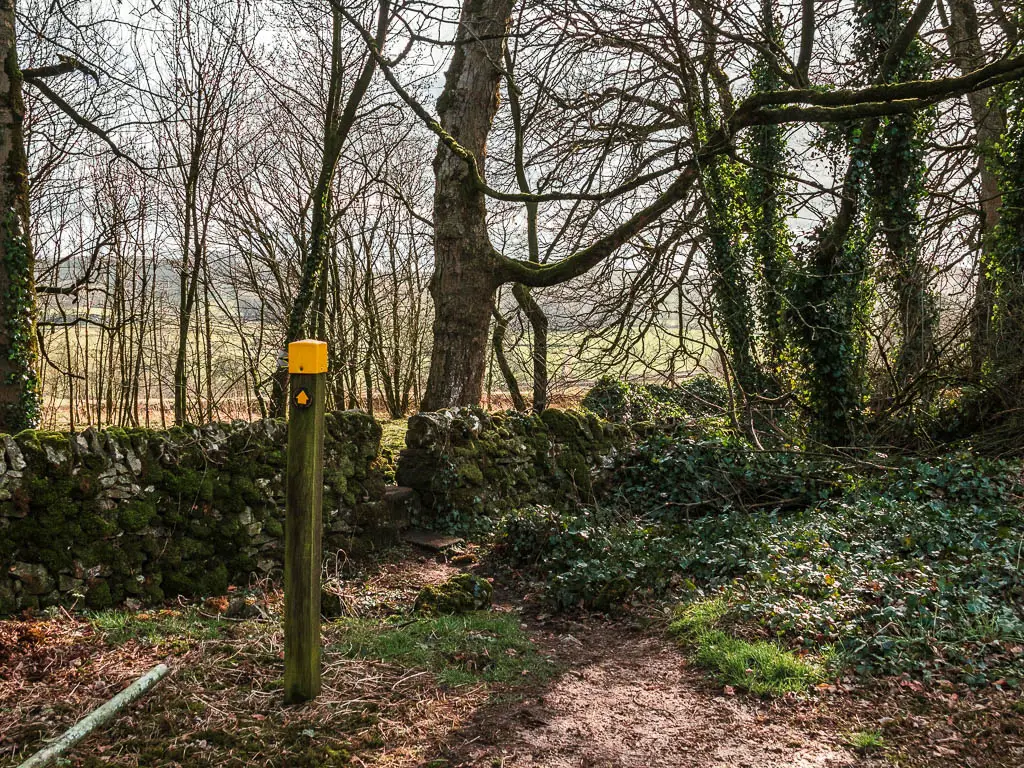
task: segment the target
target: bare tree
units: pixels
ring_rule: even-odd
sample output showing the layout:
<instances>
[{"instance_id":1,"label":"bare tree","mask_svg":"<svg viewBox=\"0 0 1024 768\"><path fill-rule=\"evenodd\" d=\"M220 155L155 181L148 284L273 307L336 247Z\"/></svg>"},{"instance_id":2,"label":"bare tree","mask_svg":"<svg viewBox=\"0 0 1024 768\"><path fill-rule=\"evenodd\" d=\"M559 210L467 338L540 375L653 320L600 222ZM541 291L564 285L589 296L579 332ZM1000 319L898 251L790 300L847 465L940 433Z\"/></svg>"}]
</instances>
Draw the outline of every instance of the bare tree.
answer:
<instances>
[{"instance_id":1,"label":"bare tree","mask_svg":"<svg viewBox=\"0 0 1024 768\"><path fill-rule=\"evenodd\" d=\"M537 288L569 281L595 267L687 197L704 163L733 149L737 132L751 126L798 122L835 123L858 119L876 122L883 117L910 113L947 99L1024 76L1024 59L1009 57L961 76L894 84L886 81L860 88L821 90L808 86L809 66L814 47L814 6L805 6L798 59L794 61L771 42L752 36L738 40L759 52L768 52L787 89L751 95L721 115L719 123L702 133L696 124L672 120L683 131L674 143L670 161L652 174L636 174L618 187L586 195L576 191L533 194L504 192L487 184L485 173L487 139L498 110L498 91L503 75L504 52L515 4L510 0L489 0L463 4L443 92L437 102L437 120L408 94L365 30L363 35L395 90L439 137L435 169L435 270L431 285L435 314L431 370L422 407L428 409L479 402L484 378L489 322L495 289L510 281ZM612 199L649 183L654 178L670 177L671 182L648 193L647 201L574 252L550 264L536 264L500 253L493 245L487 227L487 198L528 203L580 198ZM611 45L669 67L659 49L649 47L639 29L609 29L598 19L600 45ZM708 77L721 90L723 68L717 64L701 69L701 57L679 50L683 96L690 109L699 108L692 84ZM841 207L831 233L822 240L822 255L840 247L857 208ZM675 26L680 17L647 7L623 16ZM932 6L929 0L916 7L905 34L913 39ZM598 18L598 11L575 4L572 11L586 18ZM885 56L894 56L907 42L901 37ZM699 18L703 10L698 6L689 10ZM825 256L821 268L829 268L830 259Z\"/></svg>"}]
</instances>

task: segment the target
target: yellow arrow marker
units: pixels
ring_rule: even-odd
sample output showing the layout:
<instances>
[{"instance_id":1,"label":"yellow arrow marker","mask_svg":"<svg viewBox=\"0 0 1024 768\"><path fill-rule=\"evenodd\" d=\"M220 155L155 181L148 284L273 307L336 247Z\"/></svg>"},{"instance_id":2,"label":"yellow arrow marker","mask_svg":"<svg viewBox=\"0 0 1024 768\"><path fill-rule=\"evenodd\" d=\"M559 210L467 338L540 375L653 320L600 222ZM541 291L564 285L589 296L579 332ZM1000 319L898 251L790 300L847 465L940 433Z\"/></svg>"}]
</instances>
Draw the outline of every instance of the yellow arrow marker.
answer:
<instances>
[{"instance_id":1,"label":"yellow arrow marker","mask_svg":"<svg viewBox=\"0 0 1024 768\"><path fill-rule=\"evenodd\" d=\"M308 394L305 389L300 389L296 395L295 398L296 405L301 408L304 408L308 406L310 402L310 398Z\"/></svg>"}]
</instances>

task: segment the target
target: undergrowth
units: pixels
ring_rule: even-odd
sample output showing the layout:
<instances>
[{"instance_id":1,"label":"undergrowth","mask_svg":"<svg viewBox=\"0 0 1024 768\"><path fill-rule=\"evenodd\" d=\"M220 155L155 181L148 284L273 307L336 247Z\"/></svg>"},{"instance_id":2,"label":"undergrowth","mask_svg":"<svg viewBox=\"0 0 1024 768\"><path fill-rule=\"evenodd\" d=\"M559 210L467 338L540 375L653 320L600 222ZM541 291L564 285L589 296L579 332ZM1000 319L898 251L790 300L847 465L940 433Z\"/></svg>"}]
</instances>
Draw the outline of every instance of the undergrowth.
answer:
<instances>
[{"instance_id":1,"label":"undergrowth","mask_svg":"<svg viewBox=\"0 0 1024 768\"><path fill-rule=\"evenodd\" d=\"M863 675L908 674L921 679L1018 686L1024 674L1024 582L1020 570L1024 537L1019 464L983 459L965 452L924 459L842 462L838 458L775 454L715 438L710 441L649 440L623 470L632 482L606 507L562 513L545 507L520 510L502 522L499 551L506 561L542 583L547 598L559 608L617 609L647 598L695 600L725 595L730 623L749 626L790 648L813 652L833 647L842 666ZM740 649L718 642L721 654Z\"/></svg>"},{"instance_id":2,"label":"undergrowth","mask_svg":"<svg viewBox=\"0 0 1024 768\"><path fill-rule=\"evenodd\" d=\"M837 457L809 454L794 447L760 449L725 429L717 429L708 434L693 434L681 429L673 432L655 434L639 444L617 470L614 503L618 508L640 512L645 518L674 520L696 518L708 513L730 509L763 510L801 508L840 493L852 481L852 472Z\"/></svg>"}]
</instances>

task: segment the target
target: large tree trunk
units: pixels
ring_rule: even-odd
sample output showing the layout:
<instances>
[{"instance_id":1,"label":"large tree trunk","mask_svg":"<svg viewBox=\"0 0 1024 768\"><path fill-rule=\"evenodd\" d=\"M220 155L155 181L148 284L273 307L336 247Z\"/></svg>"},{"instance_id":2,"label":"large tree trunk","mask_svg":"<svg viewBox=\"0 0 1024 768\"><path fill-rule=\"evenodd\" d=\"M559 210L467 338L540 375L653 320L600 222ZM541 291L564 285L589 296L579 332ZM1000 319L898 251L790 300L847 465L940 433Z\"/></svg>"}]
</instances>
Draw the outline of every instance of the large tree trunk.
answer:
<instances>
[{"instance_id":1,"label":"large tree trunk","mask_svg":"<svg viewBox=\"0 0 1024 768\"><path fill-rule=\"evenodd\" d=\"M22 77L19 69L16 48L14 0L0 0L0 55L3 65L0 75L0 432L13 432L38 425L41 399L36 369L38 352L35 330L35 297L34 262L29 229L28 176L22 124L25 112L22 95Z\"/></svg>"},{"instance_id":2,"label":"large tree trunk","mask_svg":"<svg viewBox=\"0 0 1024 768\"><path fill-rule=\"evenodd\" d=\"M424 412L443 408L479 404L483 391L491 303L497 286L487 267L486 255L470 249L468 236L465 243L454 240L446 249L440 242L435 245L436 257L435 272L429 284L435 307L431 361L426 390L420 408Z\"/></svg>"},{"instance_id":3,"label":"large tree trunk","mask_svg":"<svg viewBox=\"0 0 1024 768\"><path fill-rule=\"evenodd\" d=\"M499 284L498 257L487 234L485 199L465 161L440 142L434 162L435 182L434 213L435 270L429 285L435 308L434 331L430 370L421 411L479 403L483 391L489 323L494 292ZM455 51L437 107L441 127L476 158L481 175L484 171L487 137L498 106L498 89L502 74L503 49L510 26L514 0L464 0Z\"/></svg>"},{"instance_id":4,"label":"large tree trunk","mask_svg":"<svg viewBox=\"0 0 1024 768\"><path fill-rule=\"evenodd\" d=\"M989 352L994 296L992 282L988 274L988 257L994 244L993 235L1000 218L1001 197L997 175L992 165L993 147L1006 128L1006 113L994 98L992 88L985 88L966 94L976 132L976 150L979 175L982 236L982 254L977 276L975 298L971 321L971 359L973 371L978 375ZM946 28L947 40L957 66L964 75L987 64L980 38L978 16L974 0L947 0L949 16Z\"/></svg>"}]
</instances>

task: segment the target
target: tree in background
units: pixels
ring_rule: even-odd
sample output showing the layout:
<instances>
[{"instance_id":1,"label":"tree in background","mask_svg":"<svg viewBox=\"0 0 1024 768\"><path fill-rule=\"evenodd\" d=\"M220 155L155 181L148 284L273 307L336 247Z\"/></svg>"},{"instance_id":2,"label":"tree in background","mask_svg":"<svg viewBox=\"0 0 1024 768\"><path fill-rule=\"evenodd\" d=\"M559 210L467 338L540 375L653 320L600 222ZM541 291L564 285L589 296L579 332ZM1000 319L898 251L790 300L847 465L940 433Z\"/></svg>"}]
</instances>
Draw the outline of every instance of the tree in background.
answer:
<instances>
[{"instance_id":1,"label":"tree in background","mask_svg":"<svg viewBox=\"0 0 1024 768\"><path fill-rule=\"evenodd\" d=\"M478 401L484 382L532 378L533 407L607 373L678 382L697 369L731 376L736 407L798 401L820 437L841 443L857 438L864 404L884 416L926 402L931 382L953 381L966 348L979 210L990 208L971 169L982 124L974 119L975 92L995 93L1024 70L994 9L979 10L978 55L907 61L938 30L934 3L846 5L835 15L812 3L786 6L755 0L713 6L701 0L570 0L560 4L487 0L441 9L418 1L391 8L390 43L379 35L379 4L213 3L193 0L142 8L145 24L108 20L103 0L63 7L72 17L49 14L44 0L24 0L17 46L26 59L30 234L37 262L39 378L47 424L146 423L151 419L205 420L281 412L274 388L277 355L290 336L318 333L330 340L332 403L399 414L417 401L431 407ZM178 10L207 26L211 43L156 44ZM820 146L805 141L808 123L842 136L829 180ZM944 2L939 10L970 28L969 2ZM905 37L912 41L888 78L877 77ZM438 331L430 350L431 301L424 288L431 273ZM345 110L360 82L368 83L344 133ZM1008 327L1009 292L988 322ZM809 221L832 240L789 232ZM448 70L436 112L423 106ZM88 67L56 60L55 49L76 53ZM994 255L982 274L996 294ZM138 166L109 160L128 147ZM116 127L115 141L82 115ZM516 405L527 408L531 386L524 385ZM857 24L872 45L857 49ZM927 16L921 34L906 21ZM236 25L226 11L245 6Z\"/></svg>"},{"instance_id":2,"label":"tree in background","mask_svg":"<svg viewBox=\"0 0 1024 768\"><path fill-rule=\"evenodd\" d=\"M301 278L288 319L286 343L310 336L325 338L329 289L327 266L333 240L331 224L335 173L345 144L358 116L360 104L370 85L376 68L376 60L370 55L365 56L358 75L346 98L344 94L345 76L341 13L338 4L331 3L332 34L327 100L324 118L322 159L315 186L312 191L312 210L308 251L303 256ZM286 403L285 392L288 368L282 366L276 375L271 411L274 415L284 416ZM381 0L378 9L376 31L373 43L378 50L384 46L391 17L389 1Z\"/></svg>"},{"instance_id":3,"label":"tree in background","mask_svg":"<svg viewBox=\"0 0 1024 768\"><path fill-rule=\"evenodd\" d=\"M789 226L788 195L791 184L787 177L790 171L787 142L784 125L761 125L747 131L744 150L749 166L743 180L742 189L750 219L750 234L747 241L757 287L757 312L760 329L760 348L771 396L784 391L787 376L784 370L787 342L785 323L785 298L788 288L787 279L792 270L792 233ZM762 54L755 59L750 78L753 93L766 93L780 90L785 84L767 56ZM776 45L781 45L774 5L770 0L764 0L761 5L761 22L767 39Z\"/></svg>"},{"instance_id":4,"label":"tree in background","mask_svg":"<svg viewBox=\"0 0 1024 768\"><path fill-rule=\"evenodd\" d=\"M867 62L872 83L860 91L830 92L806 87L815 27L813 4L806 7L798 62L774 61L775 70L786 73L791 89L755 94L722 117L722 126L702 137L690 121L690 135L678 143L678 159L660 174L675 177L651 200L571 254L555 262L540 265L510 257L494 248L487 229L487 197L525 203L581 196L570 193L539 195L504 193L489 186L484 175L487 141L497 110L504 49L514 5L510 0L483 0L463 4L454 52L437 106L438 121L409 96L383 61L381 66L392 85L439 138L435 169L435 270L431 285L435 314L431 367L422 409L479 403L484 379L488 331L494 292L509 281L534 287L555 285L576 278L596 266L685 198L710 159L732 150L732 137L745 127L792 122L838 123L860 121L852 133L852 159L843 180L840 208L806 254L803 282L796 290L796 321L804 326L799 340L808 370L808 393L821 437L833 443L853 439L864 396L865 322L870 306L865 284L870 236L861 217L866 169L883 118L916 112L936 102L992 83L985 69L966 78L891 84L900 62L932 9L931 0L920 3L879 61ZM601 43L641 51L643 44L617 30L605 32ZM1011 79L1020 76L1018 60L1006 60L992 77ZM701 61L681 52L683 71ZM699 106L695 93L688 94L691 111ZM633 190L642 184L635 177L625 184ZM373 47L371 36L363 29L364 39ZM714 78L713 66L702 74ZM594 197L615 197L610 191Z\"/></svg>"},{"instance_id":5,"label":"tree in background","mask_svg":"<svg viewBox=\"0 0 1024 768\"><path fill-rule=\"evenodd\" d=\"M990 256L990 275L993 291L992 331L984 379L988 389L994 396L992 404L996 412L1012 412L1024 407L1024 95L1018 84L1007 96L1009 123L998 148L998 171L1001 182L1002 203L1000 220L995 232L995 243Z\"/></svg>"},{"instance_id":6,"label":"tree in background","mask_svg":"<svg viewBox=\"0 0 1024 768\"><path fill-rule=\"evenodd\" d=\"M873 233L864 213L870 168L885 115L874 115L848 126L849 162L842 182L841 197L835 217L818 231L815 239L803 256L803 268L794 286L792 319L802 360L806 367L805 386L812 417L812 428L819 439L830 444L848 444L856 440L860 427L866 388L867 325L871 309L870 248ZM912 15L900 16L899 7L886 0L867 0L857 5L857 20L864 30L864 39L872 40L875 54L866 60L868 82L883 89L898 80L902 64L931 8L932 0L922 0ZM916 199L910 189L910 201L899 203L910 219ZM908 247L901 234L892 232L900 250Z\"/></svg>"},{"instance_id":7,"label":"tree in background","mask_svg":"<svg viewBox=\"0 0 1024 768\"><path fill-rule=\"evenodd\" d=\"M936 345L937 307L930 286L929 268L922 253L920 208L925 192L925 144L934 118L928 110L916 114L889 116L880 123L870 158L867 185L869 226L884 251L883 269L895 301L899 346L893 371L893 390L910 392L919 397L927 397L928 383L921 381L933 367L937 353ZM909 12L900 1L864 2L859 45L864 57L885 64L887 52L897 50L900 34L907 24ZM930 77L933 63L920 39L914 37L888 75L887 82L924 81Z\"/></svg>"},{"instance_id":8,"label":"tree in background","mask_svg":"<svg viewBox=\"0 0 1024 768\"><path fill-rule=\"evenodd\" d=\"M749 219L745 198L742 193L743 175L739 164L725 157L714 157L702 169L701 180L708 234L708 265L713 278L712 287L717 325L720 329L732 379L742 400L763 390L763 377L756 355L753 306L751 302L750 253L743 238L743 232Z\"/></svg>"},{"instance_id":9,"label":"tree in background","mask_svg":"<svg viewBox=\"0 0 1024 768\"><path fill-rule=\"evenodd\" d=\"M973 147L978 173L978 204L981 248L975 271L975 297L970 320L971 330L969 348L972 371L976 377L980 376L989 348L994 297L989 271L990 254L995 247L995 232L1000 219L1001 199L996 156L998 142L1006 130L1007 116L1004 104L995 95L994 88L981 88L966 95L974 128ZM974 0L939 0L937 6L953 61L961 73L965 74L986 64L990 59L982 43L978 13ZM1008 42L1012 44L1016 35L1011 23L997 7L991 10L999 21Z\"/></svg>"}]
</instances>

